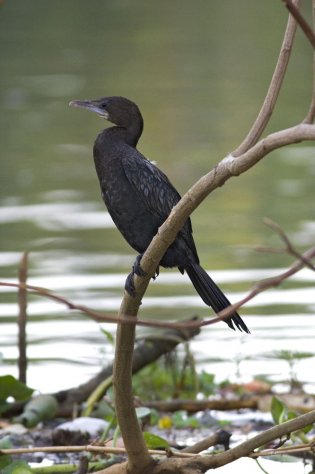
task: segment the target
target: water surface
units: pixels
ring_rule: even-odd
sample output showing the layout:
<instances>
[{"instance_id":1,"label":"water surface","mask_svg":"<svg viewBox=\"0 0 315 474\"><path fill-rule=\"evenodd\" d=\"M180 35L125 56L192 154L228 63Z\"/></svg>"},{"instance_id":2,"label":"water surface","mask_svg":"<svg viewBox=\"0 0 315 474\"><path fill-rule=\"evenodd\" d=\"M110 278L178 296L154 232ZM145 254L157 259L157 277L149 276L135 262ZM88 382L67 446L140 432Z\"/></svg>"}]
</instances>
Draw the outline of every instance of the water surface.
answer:
<instances>
[{"instance_id":1,"label":"water surface","mask_svg":"<svg viewBox=\"0 0 315 474\"><path fill-rule=\"evenodd\" d=\"M98 1L17 1L1 6L0 27L1 106L0 125L2 156L0 182L0 280L16 281L18 263L24 249L29 251L29 283L46 287L76 302L103 311L115 312L120 304L125 277L134 259L134 254L116 230L101 200L91 155L94 138L104 124L97 116L68 108L69 100L121 94L137 101L143 113L146 127L138 148L149 158L157 161L181 193L240 143L256 115L264 96L277 57L286 15L281 3L268 0L263 2L218 0L190 2ZM266 216L280 223L299 250L314 245L315 230L314 209L314 147L309 143L274 152L246 174L231 180L207 199L193 215L194 235L202 263L233 302L243 296L256 280L281 272L293 261L288 255L255 252L256 245L281 246L281 242L262 222ZM290 368L287 361L275 357L274 351L314 352L315 308L314 273L305 270L279 288L266 292L248 304L242 313L253 334L245 335L231 331L223 323L204 329L191 345L200 367L217 374L218 380L226 378L247 380L258 374L277 380L290 378ZM28 307L28 384L42 391L52 391L73 386L86 380L112 358L113 349L96 323L53 302L31 295ZM188 318L196 314L208 318L210 314L186 278L174 271L164 271L151 285L141 308L141 317L163 320ZM286 81L268 131L290 126L302 119L306 113L311 92L311 49L299 33ZM16 374L17 303L14 290L2 288L0 304L1 326L0 338L2 358L0 372ZM295 369L298 378L311 388L314 383L313 358L296 360ZM103 326L114 332L112 324Z\"/></svg>"}]
</instances>

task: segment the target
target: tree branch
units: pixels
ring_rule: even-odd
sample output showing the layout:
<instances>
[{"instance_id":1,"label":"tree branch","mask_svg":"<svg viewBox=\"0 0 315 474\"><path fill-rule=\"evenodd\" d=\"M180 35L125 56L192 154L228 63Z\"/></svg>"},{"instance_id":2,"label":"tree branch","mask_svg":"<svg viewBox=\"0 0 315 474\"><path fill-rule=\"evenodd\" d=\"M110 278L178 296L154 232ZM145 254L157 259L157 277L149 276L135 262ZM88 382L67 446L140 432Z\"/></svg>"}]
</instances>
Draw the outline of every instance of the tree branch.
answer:
<instances>
[{"instance_id":1,"label":"tree branch","mask_svg":"<svg viewBox=\"0 0 315 474\"><path fill-rule=\"evenodd\" d=\"M275 426L261 433L233 448L221 454L211 457L204 456L197 460L198 465L202 468L202 473L207 469L214 469L229 463L241 457L248 456L256 449L261 447L274 440L275 439L280 438L293 432L303 428L308 425L315 423L315 410L300 416L294 419Z\"/></svg>"},{"instance_id":2,"label":"tree branch","mask_svg":"<svg viewBox=\"0 0 315 474\"><path fill-rule=\"evenodd\" d=\"M283 241L285 243L285 247L283 251L289 254L302 261L303 265L310 269L310 270L315 271L315 267L311 262L310 260L306 260L294 247L288 237L280 226L275 222L270 219L265 218L265 224L267 225L275 231Z\"/></svg>"},{"instance_id":3,"label":"tree branch","mask_svg":"<svg viewBox=\"0 0 315 474\"><path fill-rule=\"evenodd\" d=\"M222 185L233 176L237 176L249 169L270 152L283 146L305 140L315 140L315 126L306 124L299 124L292 128L271 134L259 142L249 150L236 158L230 155L221 161L215 168L193 185L173 209L167 219L160 228L141 259L141 265L146 274L143 278L136 275L134 279L136 294L135 299L125 292L118 318L124 318L125 313L136 317L142 299L150 280L154 275L157 267L166 250L175 239L177 234L189 216L211 191ZM129 455L128 469L132 472L139 472L139 455L143 461L143 469L152 462L145 446L132 401L132 357L136 327L123 324L119 324L117 329L114 374L114 381L117 419L119 423L126 448ZM135 430L134 436L129 436L130 430Z\"/></svg>"},{"instance_id":4,"label":"tree branch","mask_svg":"<svg viewBox=\"0 0 315 474\"><path fill-rule=\"evenodd\" d=\"M299 10L294 4L291 0L282 0L291 14L293 16L300 27L311 44L314 49L315 47L315 37L314 33L312 29L302 15Z\"/></svg>"},{"instance_id":5,"label":"tree branch","mask_svg":"<svg viewBox=\"0 0 315 474\"><path fill-rule=\"evenodd\" d=\"M64 304L70 309L79 311L88 316L95 321L127 325L136 325L157 328L183 330L197 328L217 323L225 319L253 298L258 294L272 287L278 286L284 281L299 271L305 266L314 271L314 266L310 260L315 257L315 247L312 247L302 254L296 251L281 228L281 233L284 239L288 244L286 249L277 249L277 251L285 252L297 257L297 261L292 264L286 271L274 277L265 279L257 282L252 290L242 299L218 313L216 318L212 318L209 320L199 320L180 322L157 321L142 319L136 319L135 317L126 315L117 316L99 313L82 305L78 305L70 301L59 295L53 293L46 289L39 287L22 283L0 282L0 286L5 286L19 288L39 294L41 296L47 297ZM262 248L262 250L275 251L275 249L269 249ZM277 232L280 228L277 224L273 223L273 225L278 227Z\"/></svg>"},{"instance_id":6,"label":"tree branch","mask_svg":"<svg viewBox=\"0 0 315 474\"><path fill-rule=\"evenodd\" d=\"M244 153L252 147L259 139L267 125L274 109L281 87L283 82L290 57L297 26L295 19L290 14L288 20L288 21L278 59L266 96L260 111L246 138L232 154L236 157ZM295 0L294 5L298 8L302 0Z\"/></svg>"}]
</instances>

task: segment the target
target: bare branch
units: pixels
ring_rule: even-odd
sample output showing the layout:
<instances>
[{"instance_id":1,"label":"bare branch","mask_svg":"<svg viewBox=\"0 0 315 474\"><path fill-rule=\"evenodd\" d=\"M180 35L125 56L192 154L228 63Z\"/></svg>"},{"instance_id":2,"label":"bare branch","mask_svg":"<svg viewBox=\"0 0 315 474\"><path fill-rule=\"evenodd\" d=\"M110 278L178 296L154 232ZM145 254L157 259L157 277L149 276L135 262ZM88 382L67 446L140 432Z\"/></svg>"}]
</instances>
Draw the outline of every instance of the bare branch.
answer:
<instances>
[{"instance_id":1,"label":"bare branch","mask_svg":"<svg viewBox=\"0 0 315 474\"><path fill-rule=\"evenodd\" d=\"M68 300L61 296L52 293L48 290L43 288L25 284L0 281L0 286L4 286L20 288L36 293L41 296L47 297L64 304L70 309L80 311L98 322L119 323L123 325L128 325L135 326L135 325L159 328L180 329L198 328L214 324L225 319L242 306L260 293L272 287L278 286L284 281L299 271L305 266L313 268L310 260L315 257L315 246L302 254L297 253L298 259L288 270L274 277L265 279L255 284L254 288L241 300L231 305L217 314L216 318L200 321L201 320L171 323L166 321L155 321L143 319L137 319L133 316L125 315L118 316L99 313L82 305L78 305Z\"/></svg>"},{"instance_id":2,"label":"bare branch","mask_svg":"<svg viewBox=\"0 0 315 474\"><path fill-rule=\"evenodd\" d=\"M258 115L247 136L241 144L232 154L236 157L244 153L252 147L258 141L267 125L274 109L278 97L285 75L291 52L296 31L297 24L294 18L290 14L288 21L278 59L265 99ZM301 0L295 0L294 6L299 7Z\"/></svg>"},{"instance_id":3,"label":"bare branch","mask_svg":"<svg viewBox=\"0 0 315 474\"><path fill-rule=\"evenodd\" d=\"M126 454L126 449L124 448L107 446L101 446L90 444L92 445L78 446L50 446L32 447L18 448L0 449L0 455L29 454L38 452L53 453L87 452L93 453L106 454ZM172 456L180 458L192 458L196 456L196 454L187 452L158 450L149 450L150 454L154 455L167 456Z\"/></svg>"},{"instance_id":4,"label":"bare branch","mask_svg":"<svg viewBox=\"0 0 315 474\"><path fill-rule=\"evenodd\" d=\"M249 457L254 458L260 457L263 456L282 455L286 454L289 455L293 455L299 453L304 453L308 451L310 451L314 453L314 442L312 441L313 442L290 446L286 446L275 449L265 449L261 451L257 451L249 455Z\"/></svg>"},{"instance_id":5,"label":"bare branch","mask_svg":"<svg viewBox=\"0 0 315 474\"><path fill-rule=\"evenodd\" d=\"M227 317L235 311L246 304L249 301L262 292L269 288L275 287L279 286L282 282L290 277L304 267L305 263L303 262L308 262L315 257L315 246L307 251L287 270L281 274L274 277L269 278L262 280L255 284L252 290L243 299L227 308L219 313L216 318L212 319L208 324L212 324L219 320ZM208 323L204 321L201 325L205 325Z\"/></svg>"},{"instance_id":6,"label":"bare branch","mask_svg":"<svg viewBox=\"0 0 315 474\"><path fill-rule=\"evenodd\" d=\"M19 307L18 324L18 344L19 356L18 360L19 378L20 382L26 383L27 362L26 349L26 331L27 309L27 292L25 288L25 284L27 279L28 253L24 252L21 259L19 267L19 273L18 273L20 285L18 289L18 303Z\"/></svg>"},{"instance_id":7,"label":"bare branch","mask_svg":"<svg viewBox=\"0 0 315 474\"><path fill-rule=\"evenodd\" d=\"M284 242L285 243L285 247L284 251L289 254L302 261L304 265L313 271L315 271L315 266L309 261L304 259L303 255L300 254L295 248L282 228L276 223L270 219L265 218L264 220L265 224L272 228L280 237Z\"/></svg>"},{"instance_id":8,"label":"bare branch","mask_svg":"<svg viewBox=\"0 0 315 474\"><path fill-rule=\"evenodd\" d=\"M291 14L299 25L307 38L311 44L314 49L315 47L315 35L312 29L298 9L291 0L282 0Z\"/></svg>"},{"instance_id":9,"label":"bare branch","mask_svg":"<svg viewBox=\"0 0 315 474\"><path fill-rule=\"evenodd\" d=\"M315 422L315 410L303 415L302 415L294 419L273 427L261 433L233 448L221 454L211 457L203 456L200 460L203 467L211 468L213 469L222 466L242 457L251 455L252 451L276 439L284 436Z\"/></svg>"}]
</instances>

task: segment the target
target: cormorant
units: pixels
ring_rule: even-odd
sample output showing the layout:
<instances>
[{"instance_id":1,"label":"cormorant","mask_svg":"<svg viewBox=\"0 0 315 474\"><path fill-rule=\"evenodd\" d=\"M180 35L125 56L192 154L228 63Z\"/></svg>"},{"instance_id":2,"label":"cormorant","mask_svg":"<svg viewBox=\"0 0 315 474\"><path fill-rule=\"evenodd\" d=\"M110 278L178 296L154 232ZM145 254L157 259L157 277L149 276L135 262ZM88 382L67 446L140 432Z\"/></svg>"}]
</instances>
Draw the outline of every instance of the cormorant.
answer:
<instances>
[{"instance_id":1,"label":"cormorant","mask_svg":"<svg viewBox=\"0 0 315 474\"><path fill-rule=\"evenodd\" d=\"M136 147L143 130L143 118L136 104L125 98L117 96L100 98L96 100L75 100L70 102L69 106L84 108L97 113L100 117L112 122L115 126L103 130L96 138L93 151L94 160L104 202L115 224L129 244L140 254L136 261L133 271L141 275L140 259L158 230L179 200L180 196L165 174L139 152ZM161 260L160 265L164 267L177 267L182 274L186 271L192 283L204 302L217 313L231 304L223 293L200 265L196 247L193 239L191 222L188 218L175 240L170 246ZM242 330L249 333L249 329L238 314L234 312L230 318L224 320L230 328ZM133 273L126 280L126 289L130 294L134 294L133 279Z\"/></svg>"}]
</instances>

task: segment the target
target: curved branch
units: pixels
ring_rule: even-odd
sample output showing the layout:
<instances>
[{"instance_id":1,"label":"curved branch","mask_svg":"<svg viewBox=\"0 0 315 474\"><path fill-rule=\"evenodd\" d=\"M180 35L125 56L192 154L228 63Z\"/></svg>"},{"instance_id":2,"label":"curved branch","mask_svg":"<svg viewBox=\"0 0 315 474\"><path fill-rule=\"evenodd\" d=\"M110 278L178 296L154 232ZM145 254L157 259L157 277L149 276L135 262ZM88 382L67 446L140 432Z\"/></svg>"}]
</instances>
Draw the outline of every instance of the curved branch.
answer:
<instances>
[{"instance_id":1,"label":"curved branch","mask_svg":"<svg viewBox=\"0 0 315 474\"><path fill-rule=\"evenodd\" d=\"M133 316L124 315L120 316L113 316L106 314L99 313L91 309L84 306L78 305L58 295L52 293L45 289L22 283L0 282L0 286L14 287L33 292L52 299L64 304L70 309L74 309L79 311L88 316L95 321L127 325L136 325L156 328L182 330L186 330L197 329L201 327L211 325L221 321L228 317L253 298L260 293L272 287L278 286L284 281L299 271L305 266L313 270L315 269L310 260L315 257L315 247L310 248L302 254L298 253L289 241L290 248L286 249L288 253L297 257L297 260L284 272L274 277L268 278L257 282L249 293L242 299L226 308L218 313L216 318L212 318L209 320L198 320L179 322L157 321L145 319L137 319Z\"/></svg>"},{"instance_id":2,"label":"curved branch","mask_svg":"<svg viewBox=\"0 0 315 474\"><path fill-rule=\"evenodd\" d=\"M151 278L155 273L157 267L166 250L175 239L177 234L189 216L198 206L213 190L222 185L230 178L241 174L253 166L270 152L280 147L305 140L315 140L315 126L307 124L300 124L292 128L271 134L259 142L247 152L237 158L230 155L222 160L214 169L204 176L194 185L189 190L172 210L169 216L160 228L141 259L141 265L146 274L145 278L135 275L134 279L136 294L136 298L132 297L125 292L118 318L123 318L127 314L136 317L143 296ZM128 469L132 472L139 472L139 458L143 461L143 469L153 461L145 446L132 401L132 358L135 334L135 326L119 324L117 331L114 373L114 380L116 407L116 413L126 448L129 456ZM128 437L131 428L134 435Z\"/></svg>"},{"instance_id":3,"label":"curved branch","mask_svg":"<svg viewBox=\"0 0 315 474\"><path fill-rule=\"evenodd\" d=\"M193 185L172 210L168 218L159 229L157 234L154 238L141 259L141 265L148 275L144 277L135 276L135 283L139 302L139 295L142 297L151 277L153 276L156 268L160 260L169 246L175 239L178 232L189 216L209 194L217 188L224 185L225 182L232 177L240 175L252 167L268 154L276 149L288 145L298 143L305 140L315 140L315 126L308 124L300 124L288 129L273 133L261 140L248 151L236 158L230 155L219 162L218 165L207 174L202 177ZM135 301L134 299L125 294L125 298ZM128 310L125 314L130 314Z\"/></svg>"},{"instance_id":4,"label":"curved branch","mask_svg":"<svg viewBox=\"0 0 315 474\"><path fill-rule=\"evenodd\" d=\"M315 36L313 30L302 15L299 10L293 3L291 0L283 0L287 8L298 24L311 44L314 49L315 47Z\"/></svg>"},{"instance_id":5,"label":"curved branch","mask_svg":"<svg viewBox=\"0 0 315 474\"><path fill-rule=\"evenodd\" d=\"M284 79L289 60L297 27L296 20L290 14L288 20L288 21L278 59L266 96L260 111L253 125L245 139L233 153L234 156L239 156L248 150L258 141L264 130L272 114ZM294 5L298 10L301 0L295 0Z\"/></svg>"}]
</instances>

